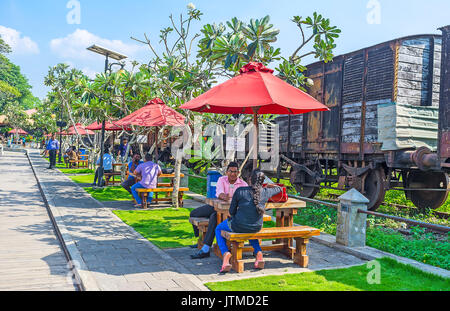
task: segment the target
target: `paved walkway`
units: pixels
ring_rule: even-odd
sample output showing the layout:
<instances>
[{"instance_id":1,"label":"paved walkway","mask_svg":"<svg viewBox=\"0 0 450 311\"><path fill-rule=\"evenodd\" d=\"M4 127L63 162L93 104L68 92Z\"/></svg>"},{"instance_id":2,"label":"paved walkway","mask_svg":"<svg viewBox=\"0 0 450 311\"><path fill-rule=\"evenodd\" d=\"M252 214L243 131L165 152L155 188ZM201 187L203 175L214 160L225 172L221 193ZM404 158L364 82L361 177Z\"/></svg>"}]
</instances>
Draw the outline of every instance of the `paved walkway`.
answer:
<instances>
[{"instance_id":1,"label":"paved walkway","mask_svg":"<svg viewBox=\"0 0 450 311\"><path fill-rule=\"evenodd\" d=\"M27 158L22 153L4 152L3 156L0 156L0 290L45 290L72 291L77 289L68 276L69 272L66 259L54 232L46 208Z\"/></svg>"},{"instance_id":2,"label":"paved walkway","mask_svg":"<svg viewBox=\"0 0 450 311\"><path fill-rule=\"evenodd\" d=\"M136 290L140 291L159 290L206 290L201 281L193 275L185 268L174 261L171 257L138 234L100 203L94 199L81 188L57 170L47 170L48 162L41 158L37 151L30 150L29 155L41 184L45 190L50 206L56 217L67 243L74 254L74 263L79 266L86 290Z\"/></svg>"}]
</instances>

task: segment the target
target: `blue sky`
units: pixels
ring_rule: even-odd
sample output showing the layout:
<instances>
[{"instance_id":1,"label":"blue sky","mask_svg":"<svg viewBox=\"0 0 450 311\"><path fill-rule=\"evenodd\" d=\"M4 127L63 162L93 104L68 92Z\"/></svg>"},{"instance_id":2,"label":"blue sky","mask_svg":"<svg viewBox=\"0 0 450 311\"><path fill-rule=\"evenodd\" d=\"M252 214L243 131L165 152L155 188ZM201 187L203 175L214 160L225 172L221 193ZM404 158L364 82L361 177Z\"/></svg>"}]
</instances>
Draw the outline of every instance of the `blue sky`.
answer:
<instances>
[{"instance_id":1,"label":"blue sky","mask_svg":"<svg viewBox=\"0 0 450 311\"><path fill-rule=\"evenodd\" d=\"M297 28L290 20L294 15L309 16L315 11L331 19L331 23L339 27L343 31L337 42L336 55L345 53L403 36L428 33L440 33L436 28L450 24L450 0L398 0L394 1L380 0L347 0L343 1L329 0L304 1L300 0L229 0L225 1L207 0L132 0L128 1L110 0L0 0L0 34L13 47L14 52L9 55L13 62L19 65L33 87L33 93L40 98L44 98L48 90L42 83L49 67L64 62L83 70L88 76L103 71L104 58L85 50L89 44L97 43L121 52L140 62L148 62L152 55L148 48L129 38L133 36L142 39L144 32L148 34L152 42L157 46L159 30L170 25L168 15L172 14L178 18L180 13L187 13L186 5L191 2L204 13L200 22L196 22L192 30L197 33L203 24L225 22L236 16L247 23L251 18L260 18L270 14L272 24L281 31L275 46L281 48L282 56L289 57L300 43L300 34ZM68 16L75 7L66 8L71 3L80 3L80 24L68 23Z\"/></svg>"}]
</instances>

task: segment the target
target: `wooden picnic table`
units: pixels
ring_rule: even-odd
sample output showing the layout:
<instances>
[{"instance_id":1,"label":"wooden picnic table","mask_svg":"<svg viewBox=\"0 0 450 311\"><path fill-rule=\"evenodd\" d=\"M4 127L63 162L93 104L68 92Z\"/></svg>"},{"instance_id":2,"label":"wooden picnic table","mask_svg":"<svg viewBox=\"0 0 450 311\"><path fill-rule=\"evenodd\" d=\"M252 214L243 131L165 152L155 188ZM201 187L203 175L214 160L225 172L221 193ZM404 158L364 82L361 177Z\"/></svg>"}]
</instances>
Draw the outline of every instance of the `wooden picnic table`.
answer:
<instances>
[{"instance_id":1,"label":"wooden picnic table","mask_svg":"<svg viewBox=\"0 0 450 311\"><path fill-rule=\"evenodd\" d=\"M294 215L296 215L298 209L306 207L306 202L297 199L289 198L287 202L283 203L272 203L270 202L266 204L266 210L276 210L276 227L292 227ZM207 198L205 201L206 204L213 206L217 214L217 225L229 218L229 210L231 202L215 198L213 199ZM278 239L273 242L273 245L265 246L261 246L263 250L268 251L277 250L282 252L292 259L295 254L295 250L293 247L293 238L287 239ZM214 245L213 250L218 257L222 257L219 249L217 245ZM249 251L253 249L248 247L243 250L245 251Z\"/></svg>"},{"instance_id":2,"label":"wooden picnic table","mask_svg":"<svg viewBox=\"0 0 450 311\"><path fill-rule=\"evenodd\" d=\"M149 192L154 192L154 197L151 201L156 203L161 202L171 202L172 198L168 195L173 192L174 187L173 186L173 179L175 178L175 174L161 174L157 179L167 178L171 179L169 183L159 182L158 181L157 188L153 189L145 189L143 188L137 189L138 194L141 195L143 202L143 208L148 208L148 204L147 197ZM179 191L178 198L180 206L183 206L183 193L190 190L189 188L179 187ZM166 197L160 199L158 196L159 193L166 193ZM180 173L180 178L182 178L186 175Z\"/></svg>"}]
</instances>

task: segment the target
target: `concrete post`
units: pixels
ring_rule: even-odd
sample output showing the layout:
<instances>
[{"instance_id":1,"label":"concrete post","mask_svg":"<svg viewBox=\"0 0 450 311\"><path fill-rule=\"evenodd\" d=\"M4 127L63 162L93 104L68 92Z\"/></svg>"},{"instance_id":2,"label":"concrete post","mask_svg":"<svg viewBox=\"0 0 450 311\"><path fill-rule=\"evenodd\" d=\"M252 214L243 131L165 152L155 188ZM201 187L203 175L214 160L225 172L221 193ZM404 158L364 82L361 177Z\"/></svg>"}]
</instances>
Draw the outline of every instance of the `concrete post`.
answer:
<instances>
[{"instance_id":1,"label":"concrete post","mask_svg":"<svg viewBox=\"0 0 450 311\"><path fill-rule=\"evenodd\" d=\"M367 210L368 199L355 189L352 189L339 197L340 202L338 205L338 217L336 237L336 242L349 247L364 247L366 240L366 220L367 216L366 214L358 213L358 209Z\"/></svg>"}]
</instances>

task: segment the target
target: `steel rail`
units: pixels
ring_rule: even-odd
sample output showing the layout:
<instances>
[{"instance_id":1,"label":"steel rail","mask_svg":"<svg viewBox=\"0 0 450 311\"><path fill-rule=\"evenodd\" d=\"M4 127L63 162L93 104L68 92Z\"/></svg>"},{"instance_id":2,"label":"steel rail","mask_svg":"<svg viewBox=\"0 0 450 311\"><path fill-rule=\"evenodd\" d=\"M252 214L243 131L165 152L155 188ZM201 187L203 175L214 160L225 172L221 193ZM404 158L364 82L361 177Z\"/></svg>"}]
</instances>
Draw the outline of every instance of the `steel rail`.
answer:
<instances>
[{"instance_id":1,"label":"steel rail","mask_svg":"<svg viewBox=\"0 0 450 311\"><path fill-rule=\"evenodd\" d=\"M431 229L435 231L447 233L450 232L450 227L418 221L401 217L384 214L376 212L362 210L358 208L358 213L362 213L370 215L377 217L386 218L394 220L400 222L408 223L409 224L426 228ZM319 204L335 208L337 209L338 205L339 204L335 204L327 202L317 200L293 195L287 195L289 197L301 200L315 204Z\"/></svg>"}]
</instances>

